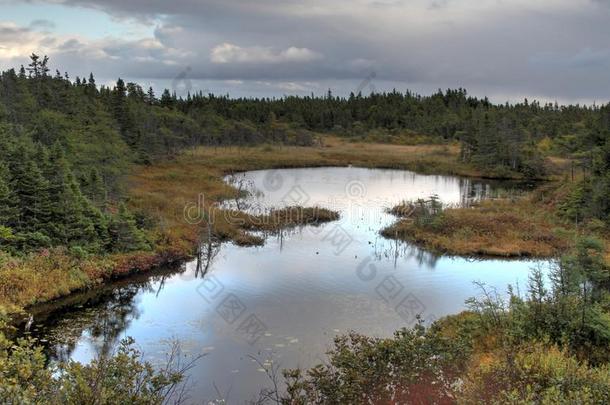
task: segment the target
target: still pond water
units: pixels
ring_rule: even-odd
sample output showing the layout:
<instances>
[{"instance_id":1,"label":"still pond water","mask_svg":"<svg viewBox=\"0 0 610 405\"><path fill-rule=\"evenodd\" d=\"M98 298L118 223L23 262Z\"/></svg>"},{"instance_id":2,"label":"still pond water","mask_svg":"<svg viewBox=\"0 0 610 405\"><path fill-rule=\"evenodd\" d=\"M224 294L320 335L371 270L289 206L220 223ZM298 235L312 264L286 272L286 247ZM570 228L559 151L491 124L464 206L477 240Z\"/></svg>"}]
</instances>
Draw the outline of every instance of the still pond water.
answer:
<instances>
[{"instance_id":1,"label":"still pond water","mask_svg":"<svg viewBox=\"0 0 610 405\"><path fill-rule=\"evenodd\" d=\"M67 299L41 309L35 314L34 333L45 341L53 357L87 362L98 354L113 350L122 338L132 336L148 361L163 361L170 340L178 340L184 353L204 355L190 372L191 398L199 400L215 400L220 394L231 403L240 403L255 398L261 387L269 385L261 366L249 356L254 356L263 363L270 360L284 367L307 367L323 361L335 335L352 330L374 336L390 336L395 330L414 324L417 313L427 321L464 310L464 300L479 293L472 281L482 281L504 293L508 284L524 286L529 270L537 263L532 261L478 260L433 255L414 246L382 238L378 232L396 219L384 211L401 201L437 195L444 204L461 205L520 188L514 184L480 181L448 176L426 176L404 171L346 167L254 171L236 175L225 180L249 192L249 197L224 203L253 213L287 205L324 206L341 212L340 220L317 227L307 226L268 236L263 247L239 247L229 243L202 247L201 258L178 269L161 271L120 281Z\"/></svg>"}]
</instances>

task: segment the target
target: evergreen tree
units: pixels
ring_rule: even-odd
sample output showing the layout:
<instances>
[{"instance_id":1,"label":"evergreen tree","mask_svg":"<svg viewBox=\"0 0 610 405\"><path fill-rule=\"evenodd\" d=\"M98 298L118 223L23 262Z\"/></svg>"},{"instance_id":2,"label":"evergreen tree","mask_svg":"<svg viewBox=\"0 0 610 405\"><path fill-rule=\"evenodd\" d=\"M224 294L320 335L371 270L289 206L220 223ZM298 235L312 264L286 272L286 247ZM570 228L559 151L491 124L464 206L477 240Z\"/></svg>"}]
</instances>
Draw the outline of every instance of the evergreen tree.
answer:
<instances>
[{"instance_id":1,"label":"evergreen tree","mask_svg":"<svg viewBox=\"0 0 610 405\"><path fill-rule=\"evenodd\" d=\"M146 97L146 102L150 105L154 105L156 100L153 88L151 87L149 87Z\"/></svg>"},{"instance_id":2,"label":"evergreen tree","mask_svg":"<svg viewBox=\"0 0 610 405\"><path fill-rule=\"evenodd\" d=\"M17 199L10 187L10 179L8 169L4 163L0 162L0 226L8 227L15 223L19 214L18 203Z\"/></svg>"},{"instance_id":3,"label":"evergreen tree","mask_svg":"<svg viewBox=\"0 0 610 405\"><path fill-rule=\"evenodd\" d=\"M160 101L160 105L163 107L171 108L173 105L174 100L169 90L165 89L162 94Z\"/></svg>"},{"instance_id":4,"label":"evergreen tree","mask_svg":"<svg viewBox=\"0 0 610 405\"><path fill-rule=\"evenodd\" d=\"M39 60L40 58L39 56L33 53L32 53L30 57L31 61L28 65L27 72L28 70L29 76L29 77L38 78L40 75L41 70L40 66L41 64Z\"/></svg>"},{"instance_id":5,"label":"evergreen tree","mask_svg":"<svg viewBox=\"0 0 610 405\"><path fill-rule=\"evenodd\" d=\"M123 80L119 78L117 81L116 85L112 92L112 108L114 116L118 123L121 134L126 143L133 148L137 149L139 142L139 135L135 123L131 114L127 97L127 89Z\"/></svg>"},{"instance_id":6,"label":"evergreen tree","mask_svg":"<svg viewBox=\"0 0 610 405\"><path fill-rule=\"evenodd\" d=\"M111 250L121 252L125 252L139 250L146 250L148 247L145 237L142 231L137 228L135 219L122 202L119 206L118 213L111 218L108 229Z\"/></svg>"},{"instance_id":7,"label":"evergreen tree","mask_svg":"<svg viewBox=\"0 0 610 405\"><path fill-rule=\"evenodd\" d=\"M87 85L87 94L91 96L95 96L97 94L97 90L96 83L94 78L93 73L90 73Z\"/></svg>"},{"instance_id":8,"label":"evergreen tree","mask_svg":"<svg viewBox=\"0 0 610 405\"><path fill-rule=\"evenodd\" d=\"M603 146L597 149L593 163L593 170L591 182L592 186L592 192L589 206L590 214L605 221L610 226L610 130L607 133L608 138Z\"/></svg>"},{"instance_id":9,"label":"evergreen tree","mask_svg":"<svg viewBox=\"0 0 610 405\"><path fill-rule=\"evenodd\" d=\"M83 194L89 199L94 206L101 210L104 210L106 205L107 199L107 192L102 178L100 174L98 169L94 167L89 172L87 176L81 181Z\"/></svg>"},{"instance_id":10,"label":"evergreen tree","mask_svg":"<svg viewBox=\"0 0 610 405\"><path fill-rule=\"evenodd\" d=\"M19 202L20 212L15 225L15 230L21 232L40 232L44 234L48 229L49 219L48 215L50 206L49 193L49 185L39 168L31 156L26 150L24 145L20 145L15 152L14 156L9 163L9 169L11 172L11 187L15 194Z\"/></svg>"},{"instance_id":11,"label":"evergreen tree","mask_svg":"<svg viewBox=\"0 0 610 405\"><path fill-rule=\"evenodd\" d=\"M48 174L50 210L49 215L49 236L58 244L68 245L75 242L87 244L95 239L95 231L91 219L87 217L88 201L84 198L65 158L63 150L59 144L54 144L49 161L50 170Z\"/></svg>"}]
</instances>

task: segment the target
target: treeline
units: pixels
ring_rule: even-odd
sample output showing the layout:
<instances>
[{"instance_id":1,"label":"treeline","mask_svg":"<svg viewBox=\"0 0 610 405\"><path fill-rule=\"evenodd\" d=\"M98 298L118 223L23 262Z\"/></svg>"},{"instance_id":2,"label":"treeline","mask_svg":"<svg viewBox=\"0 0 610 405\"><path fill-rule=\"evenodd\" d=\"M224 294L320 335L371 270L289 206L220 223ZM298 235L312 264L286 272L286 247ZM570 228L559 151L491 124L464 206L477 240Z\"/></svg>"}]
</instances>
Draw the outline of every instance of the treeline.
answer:
<instances>
[{"instance_id":1,"label":"treeline","mask_svg":"<svg viewBox=\"0 0 610 405\"><path fill-rule=\"evenodd\" d=\"M464 89L440 91L429 96L423 96L410 92L402 93L395 91L370 95L352 94L348 97L336 97L329 91L325 97L308 96L304 97L293 96L276 99L233 98L199 94L175 101L171 104L184 113L204 110L213 112L227 119L246 120L257 125L264 125L272 119L311 131L330 132L364 140L374 133L374 140L397 139L409 142L409 138L416 139L418 135L426 135L425 142L461 141L463 146L462 159L482 167L500 172L519 172L528 177L542 177L544 173L541 148L553 146L556 153L567 155L589 149L595 143L591 133L600 130L595 127L607 107L602 108L577 105L561 106L549 103L543 105L535 101L500 105L493 104L488 99L469 96Z\"/></svg>"},{"instance_id":2,"label":"treeline","mask_svg":"<svg viewBox=\"0 0 610 405\"><path fill-rule=\"evenodd\" d=\"M464 89L438 91L429 96L394 91L366 96L352 94L348 97L336 97L330 92L324 97L307 96L303 97L292 96L276 99L231 98L200 94L190 95L185 99L175 99L167 90L161 103L186 114L195 114L202 111L211 112L225 119L247 122L259 128L275 127L282 125L311 131L338 134L352 139L397 142L417 142L422 139L426 142L443 142L458 141L461 145L460 158L496 177L520 175L526 179L542 179L548 175L545 159L550 155L572 159L573 172L581 173L562 208L566 216L577 221L594 218L610 224L610 104L599 106L543 104L526 100L516 104L493 104L486 98L470 97Z\"/></svg>"}]
</instances>

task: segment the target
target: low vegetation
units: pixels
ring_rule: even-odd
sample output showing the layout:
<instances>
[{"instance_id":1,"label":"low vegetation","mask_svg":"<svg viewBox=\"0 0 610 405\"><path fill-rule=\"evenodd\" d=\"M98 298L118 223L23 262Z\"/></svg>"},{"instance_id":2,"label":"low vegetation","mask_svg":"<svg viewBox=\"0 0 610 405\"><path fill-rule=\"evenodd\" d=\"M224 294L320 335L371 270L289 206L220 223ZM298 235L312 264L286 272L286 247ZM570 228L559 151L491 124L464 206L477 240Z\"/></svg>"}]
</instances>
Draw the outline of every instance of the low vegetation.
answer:
<instances>
[{"instance_id":1,"label":"low vegetation","mask_svg":"<svg viewBox=\"0 0 610 405\"><path fill-rule=\"evenodd\" d=\"M348 166L399 168L415 170L421 167L426 172L436 171L446 173L477 174L471 167L456 162L460 147L442 145L405 146L353 143L339 138L323 137L323 146L311 147L276 146L240 147L202 147L186 152L170 162L147 166L139 166L128 180L130 185L130 207L137 212L150 212L154 221L161 224L162 229L175 238L193 239L201 227L194 226L184 219L184 208L200 204L201 213L217 212L220 201L240 200L240 184L231 185L224 181L225 176L248 170L326 166ZM214 214L213 231L230 239L230 235L235 234L235 225L226 220L232 215ZM318 209L310 212L321 216L325 210ZM201 226L205 221L198 221Z\"/></svg>"},{"instance_id":2,"label":"low vegetation","mask_svg":"<svg viewBox=\"0 0 610 405\"><path fill-rule=\"evenodd\" d=\"M255 215L236 210L213 210L210 228L212 235L222 241L230 240L241 246L263 245L264 241L263 237L250 233L254 232L260 232L264 234L276 234L284 229L303 225L315 226L328 222L338 220L340 216L337 212L318 207L304 207L294 206L278 209L271 209L267 214Z\"/></svg>"},{"instance_id":3,"label":"low vegetation","mask_svg":"<svg viewBox=\"0 0 610 405\"><path fill-rule=\"evenodd\" d=\"M419 172L512 178L536 178L544 176L551 154L570 159L593 184L606 184L608 106L596 107L544 105L526 102L512 105L495 105L484 99L469 97L464 89L444 91L425 97L408 92L337 97L330 93L323 97L291 97L275 100L234 99L196 93L183 100L166 91L159 97L135 84L118 79L113 87L97 86L94 76L71 79L67 74L51 73L48 58L33 54L29 66L4 71L0 76L0 240L5 265L0 270L1 304L21 306L52 298L131 271L145 271L153 265L171 263L188 257L203 234L210 234L242 244L261 244L261 238L220 219L212 227L184 224L183 209L204 194L206 211L225 198L235 198L239 191L221 181L223 176L237 171L264 168L346 165L408 169ZM565 215L594 215L601 221L607 220L606 188L582 187L592 198L576 193L569 196L574 201L586 200L587 213L575 212L573 203ZM30 269L42 264L67 261L77 263L53 286L20 287L20 280L45 280ZM541 245L539 254L546 254L551 247Z\"/></svg>"},{"instance_id":4,"label":"low vegetation","mask_svg":"<svg viewBox=\"0 0 610 405\"><path fill-rule=\"evenodd\" d=\"M432 251L454 255L473 256L530 257L552 257L570 247L574 237L574 232L565 228L554 219L552 214L532 201L530 196L515 200L495 200L479 202L470 207L450 208L432 208L429 201L421 201L413 203L404 203L392 208L389 212L403 217L394 224L380 231L385 237L415 242Z\"/></svg>"},{"instance_id":5,"label":"low vegetation","mask_svg":"<svg viewBox=\"0 0 610 405\"><path fill-rule=\"evenodd\" d=\"M86 365L72 361L65 363L53 363L49 365L41 347L37 346L32 339L22 338L12 342L2 332L8 328L3 313L0 322L0 402L7 404L107 404L176 404L185 402L188 397L185 373L192 367L198 358L186 360L177 345L170 346L165 364L161 367L142 361L141 354L136 348L132 339L124 339L115 353L98 357Z\"/></svg>"},{"instance_id":6,"label":"low vegetation","mask_svg":"<svg viewBox=\"0 0 610 405\"><path fill-rule=\"evenodd\" d=\"M555 257L570 248L579 236L596 235L607 247L609 231L608 223L598 209L591 206L584 195L592 186L592 180L580 178L573 181L555 182L543 185L521 197L500 198L475 202L468 206L456 207L444 207L432 196L429 200L407 201L392 208L388 211L399 218L396 223L380 231L385 237L411 241L437 252L465 256L534 257L546 258ZM608 256L608 250L605 246L604 250Z\"/></svg>"}]
</instances>

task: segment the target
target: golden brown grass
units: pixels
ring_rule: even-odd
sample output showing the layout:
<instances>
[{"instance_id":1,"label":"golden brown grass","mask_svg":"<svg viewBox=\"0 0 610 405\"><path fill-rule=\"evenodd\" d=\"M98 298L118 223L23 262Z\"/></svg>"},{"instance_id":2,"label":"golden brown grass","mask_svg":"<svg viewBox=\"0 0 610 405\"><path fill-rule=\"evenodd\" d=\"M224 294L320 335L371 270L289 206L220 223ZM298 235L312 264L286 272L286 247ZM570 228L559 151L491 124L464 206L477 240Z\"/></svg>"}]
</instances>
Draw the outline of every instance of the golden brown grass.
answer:
<instances>
[{"instance_id":1,"label":"golden brown grass","mask_svg":"<svg viewBox=\"0 0 610 405\"><path fill-rule=\"evenodd\" d=\"M188 255L175 244L171 246L158 246L156 250L152 251L93 256L86 258L77 258L63 248L57 248L29 254L22 257L16 257L0 252L0 310L5 309L11 312L36 304L45 302L68 295L72 292L94 287L108 280L156 268L186 259Z\"/></svg>"},{"instance_id":2,"label":"golden brown grass","mask_svg":"<svg viewBox=\"0 0 610 405\"><path fill-rule=\"evenodd\" d=\"M240 245L254 245L263 243L262 237L249 231L275 232L281 227L320 223L336 219L336 213L322 209L294 207L269 213L266 218L237 213L227 214L212 204L237 196L238 191L223 181L223 176L233 172L257 169L320 166L336 166L357 165L367 167L401 168L426 172L480 175L474 168L456 162L460 147L434 145L404 146L351 143L337 138L325 137L323 147L283 147L279 146L200 148L186 152L173 161L137 168L129 179L129 195L132 208L140 209L158 220L158 227L149 234L155 245L154 251L112 255L78 259L60 249L19 258L4 256L0 258L0 305L13 310L60 297L75 291L90 288L109 279L186 259L193 253L201 235L207 228L201 224L189 224L184 218L184 206L198 202L199 193L205 196L205 209L213 213L215 218L213 232L219 239L231 240ZM234 220L235 214L243 219L243 223Z\"/></svg>"},{"instance_id":3,"label":"golden brown grass","mask_svg":"<svg viewBox=\"0 0 610 405\"><path fill-rule=\"evenodd\" d=\"M425 145L407 146L348 142L338 138L324 137L324 146L313 147L260 146L256 147L202 147L186 152L173 161L155 165L139 167L130 178L130 195L132 207L156 215L163 231L172 238L194 241L202 230L201 224L193 225L184 220L184 207L197 203L199 195L203 195L205 211L215 211L214 204L226 199L237 197L238 190L223 181L223 176L234 172L261 169L356 165L363 167L392 168L412 170L424 173L437 173L482 176L481 172L470 166L458 162L459 145ZM243 232L244 228L224 219L228 215L215 215L213 231L218 236L247 244L249 238ZM252 244L261 242L254 237Z\"/></svg>"},{"instance_id":4,"label":"golden brown grass","mask_svg":"<svg viewBox=\"0 0 610 405\"><path fill-rule=\"evenodd\" d=\"M263 245L264 241L263 237L251 234L252 231L260 231L266 234L274 234L283 229L304 225L317 225L339 219L339 214L326 208L316 207L304 207L295 206L272 210L268 214L260 215L252 215L238 210L213 210L212 231L214 236L223 241L230 240L241 246Z\"/></svg>"},{"instance_id":5,"label":"golden brown grass","mask_svg":"<svg viewBox=\"0 0 610 405\"><path fill-rule=\"evenodd\" d=\"M412 217L403 218L381 232L387 237L413 241L431 250L443 253L468 256L472 255L512 257L551 257L569 247L572 239L569 232L560 227L552 212L524 197L516 201L501 200L485 201L473 207L467 208L447 208L432 221L428 222L417 221ZM394 207L394 212L401 213L400 207Z\"/></svg>"}]
</instances>

